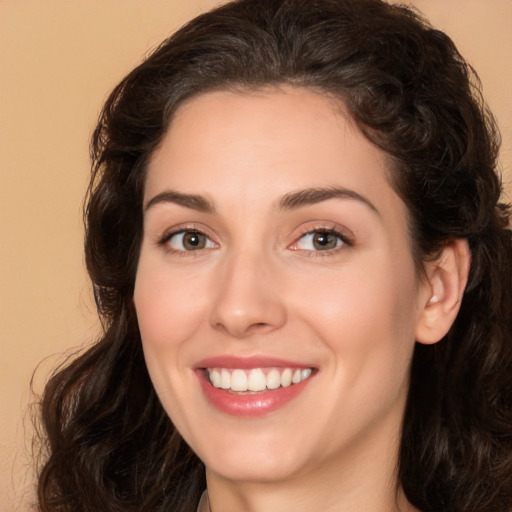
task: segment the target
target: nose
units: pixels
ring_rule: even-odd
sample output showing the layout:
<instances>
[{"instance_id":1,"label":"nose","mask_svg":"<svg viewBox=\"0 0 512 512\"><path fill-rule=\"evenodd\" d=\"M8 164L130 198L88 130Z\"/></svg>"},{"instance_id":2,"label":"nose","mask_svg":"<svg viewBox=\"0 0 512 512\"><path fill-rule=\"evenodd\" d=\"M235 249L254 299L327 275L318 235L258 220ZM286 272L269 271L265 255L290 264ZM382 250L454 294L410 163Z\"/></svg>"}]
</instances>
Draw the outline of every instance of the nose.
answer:
<instances>
[{"instance_id":1,"label":"nose","mask_svg":"<svg viewBox=\"0 0 512 512\"><path fill-rule=\"evenodd\" d=\"M224 261L224 267L217 277L215 298L211 311L210 322L213 328L236 338L244 338L256 333L265 334L280 328L285 324L287 314L284 302L279 274L265 258L257 254L241 254Z\"/></svg>"}]
</instances>

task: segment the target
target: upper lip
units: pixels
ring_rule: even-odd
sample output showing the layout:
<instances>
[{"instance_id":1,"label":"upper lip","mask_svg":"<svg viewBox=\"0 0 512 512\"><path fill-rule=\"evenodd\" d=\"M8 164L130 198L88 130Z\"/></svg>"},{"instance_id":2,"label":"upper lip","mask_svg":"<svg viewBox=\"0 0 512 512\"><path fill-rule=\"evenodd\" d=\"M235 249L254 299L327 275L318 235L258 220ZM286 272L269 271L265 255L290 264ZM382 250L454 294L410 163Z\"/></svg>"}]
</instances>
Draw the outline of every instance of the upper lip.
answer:
<instances>
[{"instance_id":1,"label":"upper lip","mask_svg":"<svg viewBox=\"0 0 512 512\"><path fill-rule=\"evenodd\" d=\"M269 356L264 356L260 355L256 356L243 356L221 355L203 359L194 365L195 369L214 368L247 369L276 367L297 368L313 368L311 364L297 362Z\"/></svg>"}]
</instances>

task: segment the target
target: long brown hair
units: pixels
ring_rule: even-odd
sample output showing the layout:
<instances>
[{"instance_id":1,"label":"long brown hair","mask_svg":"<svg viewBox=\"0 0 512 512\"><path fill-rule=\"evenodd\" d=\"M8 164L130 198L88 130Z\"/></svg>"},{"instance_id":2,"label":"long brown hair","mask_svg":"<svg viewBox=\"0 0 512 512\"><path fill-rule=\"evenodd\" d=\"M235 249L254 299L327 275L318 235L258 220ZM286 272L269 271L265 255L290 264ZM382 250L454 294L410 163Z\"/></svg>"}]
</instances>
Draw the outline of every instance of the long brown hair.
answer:
<instances>
[{"instance_id":1,"label":"long brown hair","mask_svg":"<svg viewBox=\"0 0 512 512\"><path fill-rule=\"evenodd\" d=\"M393 163L392 183L408 207L414 254L419 267L448 242L461 237L469 241L472 260L469 282L458 317L447 336L435 346L416 346L411 373L411 386L405 413L399 463L399 480L410 502L424 512L464 512L505 511L512 507L512 243L507 206L499 205L500 181L495 173L499 140L493 119L482 101L476 76L446 35L432 28L416 12L376 0L239 0L197 17L160 46L115 88L105 105L92 140L93 168L86 209L86 260L105 334L93 347L55 374L47 384L41 406L46 452L39 480L39 506L41 511L194 511L205 483L202 463L183 441L158 401L146 370L132 299L142 228L142 201L146 164L180 104L188 98L214 89L245 90L284 83L318 90L340 99L365 136L389 154Z\"/></svg>"}]
</instances>

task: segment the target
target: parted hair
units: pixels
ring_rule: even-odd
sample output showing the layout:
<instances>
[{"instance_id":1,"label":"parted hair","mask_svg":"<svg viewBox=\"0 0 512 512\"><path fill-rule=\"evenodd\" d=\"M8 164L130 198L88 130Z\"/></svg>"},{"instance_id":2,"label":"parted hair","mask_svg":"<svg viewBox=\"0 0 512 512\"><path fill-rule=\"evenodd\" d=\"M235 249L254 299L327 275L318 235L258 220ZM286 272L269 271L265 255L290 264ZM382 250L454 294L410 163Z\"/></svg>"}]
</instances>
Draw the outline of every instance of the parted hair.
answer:
<instances>
[{"instance_id":1,"label":"parted hair","mask_svg":"<svg viewBox=\"0 0 512 512\"><path fill-rule=\"evenodd\" d=\"M213 90L243 91L286 85L309 88L338 99L365 136L390 156L390 182L407 206L413 256L419 269L454 239L467 239L472 254L469 280L457 318L447 335L437 345L416 345L399 454L398 480L410 502L423 512L503 512L512 510L512 243L508 206L500 203L501 183L496 171L499 137L494 121L482 98L478 78L446 34L431 27L416 11L377 0L238 0L198 16L161 44L113 90L104 107L91 141L92 173L85 206L85 255L103 328L99 341L53 373L41 399L42 448L39 467L38 508L46 512L147 512L194 512L205 484L203 464L181 438L159 402L146 370L132 297L142 234L142 201L147 161L161 140L180 105L189 98Z\"/></svg>"}]
</instances>

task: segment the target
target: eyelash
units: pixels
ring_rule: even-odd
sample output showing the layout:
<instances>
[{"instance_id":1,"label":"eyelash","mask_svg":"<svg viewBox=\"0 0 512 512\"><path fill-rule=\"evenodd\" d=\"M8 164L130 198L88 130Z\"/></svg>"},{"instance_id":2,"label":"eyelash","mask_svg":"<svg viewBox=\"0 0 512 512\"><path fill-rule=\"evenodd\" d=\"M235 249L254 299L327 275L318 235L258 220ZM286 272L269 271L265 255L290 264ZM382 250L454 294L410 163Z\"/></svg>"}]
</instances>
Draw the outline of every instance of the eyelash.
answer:
<instances>
[{"instance_id":1,"label":"eyelash","mask_svg":"<svg viewBox=\"0 0 512 512\"><path fill-rule=\"evenodd\" d=\"M217 245L210 236L205 233L204 230L198 227L189 225L187 226L179 227L169 232L167 232L158 240L157 245L166 247L164 248L169 252L178 254L182 256L197 256L198 254L193 253L200 253L204 249L210 249L215 247L201 247L196 250L177 249L171 246L170 241L178 235L197 234L206 237L208 243L212 244L215 246Z\"/></svg>"},{"instance_id":2,"label":"eyelash","mask_svg":"<svg viewBox=\"0 0 512 512\"><path fill-rule=\"evenodd\" d=\"M291 250L300 251L310 257L324 257L336 254L340 251L352 246L353 246L353 241L351 237L337 229L333 227L320 226L318 227L309 228L303 231L289 247ZM332 235L336 237L341 244L331 249L321 250L302 249L297 246L303 238L309 235L315 235L320 234Z\"/></svg>"},{"instance_id":3,"label":"eyelash","mask_svg":"<svg viewBox=\"0 0 512 512\"><path fill-rule=\"evenodd\" d=\"M300 252L310 257L322 257L331 255L340 251L347 247L353 246L353 240L344 233L333 227L320 226L306 229L288 246L289 250ZM200 228L193 226L186 226L177 228L164 234L158 241L158 246L165 246L166 250L172 253L176 253L182 256L197 256L202 250L215 248L217 246L216 242ZM333 248L322 250L304 249L297 246L304 237L311 235L317 235L320 234L331 235L337 237L337 246ZM177 249L170 245L171 240L178 235L184 235L189 234L197 234L206 237L206 244L211 244L210 246L200 247L195 250Z\"/></svg>"}]
</instances>

